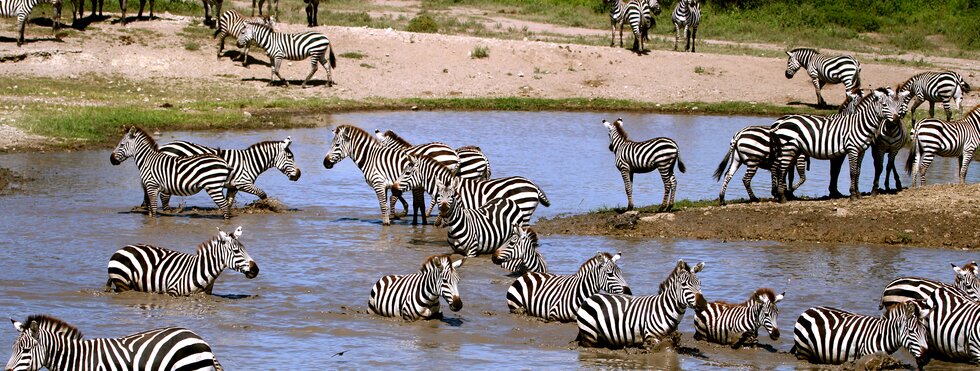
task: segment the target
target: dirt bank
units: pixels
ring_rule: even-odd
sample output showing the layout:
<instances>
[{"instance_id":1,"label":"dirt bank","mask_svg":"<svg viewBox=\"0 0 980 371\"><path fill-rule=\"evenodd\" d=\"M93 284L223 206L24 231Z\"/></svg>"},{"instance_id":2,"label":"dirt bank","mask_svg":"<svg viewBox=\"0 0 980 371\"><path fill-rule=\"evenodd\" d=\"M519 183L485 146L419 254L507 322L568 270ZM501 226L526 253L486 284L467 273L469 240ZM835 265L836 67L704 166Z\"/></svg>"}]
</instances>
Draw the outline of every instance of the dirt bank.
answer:
<instances>
[{"instance_id":1,"label":"dirt bank","mask_svg":"<svg viewBox=\"0 0 980 371\"><path fill-rule=\"evenodd\" d=\"M770 202L734 204L722 207L716 206L689 209L668 214L618 214L612 211L539 220L536 227L540 234L570 234L734 240L769 240L789 242L838 243L849 244L901 244L913 246L954 248L977 248L980 244L980 205L976 201L980 196L980 184L965 185L936 185L917 190L908 190L891 195L866 196L856 201L846 199L793 201L781 204Z\"/></svg>"}]
</instances>

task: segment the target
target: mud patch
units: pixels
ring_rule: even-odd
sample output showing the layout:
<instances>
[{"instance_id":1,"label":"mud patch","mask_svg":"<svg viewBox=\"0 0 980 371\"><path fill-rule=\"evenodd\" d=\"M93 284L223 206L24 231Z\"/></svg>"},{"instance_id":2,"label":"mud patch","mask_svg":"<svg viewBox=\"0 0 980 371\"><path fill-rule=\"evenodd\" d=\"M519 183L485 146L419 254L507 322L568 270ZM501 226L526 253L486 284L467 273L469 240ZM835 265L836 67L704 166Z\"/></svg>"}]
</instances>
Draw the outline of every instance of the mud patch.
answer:
<instances>
[{"instance_id":1,"label":"mud patch","mask_svg":"<svg viewBox=\"0 0 980 371\"><path fill-rule=\"evenodd\" d=\"M23 190L23 186L34 179L31 178L23 177L8 169L4 168L0 168L0 195L6 195L18 193Z\"/></svg>"},{"instance_id":2,"label":"mud patch","mask_svg":"<svg viewBox=\"0 0 980 371\"><path fill-rule=\"evenodd\" d=\"M257 200L240 207L232 207L232 216L243 214L275 214L301 211L300 209L290 208L286 205L277 199L271 197ZM159 210L159 214L163 215L210 216L222 216L223 212L216 207L194 206L186 206L180 204L177 206ZM129 212L136 213L147 213L147 208L141 205L132 208Z\"/></svg>"}]
</instances>

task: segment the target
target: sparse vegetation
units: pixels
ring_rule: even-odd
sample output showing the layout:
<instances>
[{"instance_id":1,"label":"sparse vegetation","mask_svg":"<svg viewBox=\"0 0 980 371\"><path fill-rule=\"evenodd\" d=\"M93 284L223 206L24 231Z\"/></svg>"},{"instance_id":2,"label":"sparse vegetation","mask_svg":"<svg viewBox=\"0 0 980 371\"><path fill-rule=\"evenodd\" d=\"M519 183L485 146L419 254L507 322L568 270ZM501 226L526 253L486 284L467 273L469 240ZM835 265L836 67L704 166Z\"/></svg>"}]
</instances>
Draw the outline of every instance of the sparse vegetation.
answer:
<instances>
[{"instance_id":1,"label":"sparse vegetation","mask_svg":"<svg viewBox=\"0 0 980 371\"><path fill-rule=\"evenodd\" d=\"M196 42L192 41L189 41L184 44L185 49L189 51L196 51L200 49L200 45Z\"/></svg>"},{"instance_id":2,"label":"sparse vegetation","mask_svg":"<svg viewBox=\"0 0 980 371\"><path fill-rule=\"evenodd\" d=\"M376 67L372 65L367 63L362 63L361 62L360 67L371 69L373 69Z\"/></svg>"},{"instance_id":3,"label":"sparse vegetation","mask_svg":"<svg viewBox=\"0 0 980 371\"><path fill-rule=\"evenodd\" d=\"M694 68L694 72L697 74L704 74L706 73L705 69L701 66L697 66Z\"/></svg>"},{"instance_id":4,"label":"sparse vegetation","mask_svg":"<svg viewBox=\"0 0 980 371\"><path fill-rule=\"evenodd\" d=\"M421 13L409 21L406 30L411 32L428 33L435 33L439 31L439 24L432 17L425 13Z\"/></svg>"},{"instance_id":5,"label":"sparse vegetation","mask_svg":"<svg viewBox=\"0 0 980 371\"><path fill-rule=\"evenodd\" d=\"M488 58L489 56L489 48L485 46L479 45L477 45L473 50L470 55L472 59L479 59Z\"/></svg>"},{"instance_id":6,"label":"sparse vegetation","mask_svg":"<svg viewBox=\"0 0 980 371\"><path fill-rule=\"evenodd\" d=\"M360 60L368 56L364 54L359 52L347 52L339 54L340 57L350 59Z\"/></svg>"}]
</instances>

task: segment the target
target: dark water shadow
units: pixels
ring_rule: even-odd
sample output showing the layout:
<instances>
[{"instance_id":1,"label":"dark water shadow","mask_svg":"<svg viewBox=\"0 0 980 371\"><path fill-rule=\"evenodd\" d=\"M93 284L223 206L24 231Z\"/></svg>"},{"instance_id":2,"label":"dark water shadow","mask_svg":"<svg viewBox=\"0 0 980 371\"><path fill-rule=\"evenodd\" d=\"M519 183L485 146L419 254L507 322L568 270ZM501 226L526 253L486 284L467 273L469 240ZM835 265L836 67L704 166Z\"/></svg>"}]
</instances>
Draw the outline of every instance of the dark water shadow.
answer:
<instances>
[{"instance_id":1,"label":"dark water shadow","mask_svg":"<svg viewBox=\"0 0 980 371\"><path fill-rule=\"evenodd\" d=\"M248 299L257 298L260 296L256 294L255 295L243 294L212 294L213 296L225 299L235 300Z\"/></svg>"},{"instance_id":2,"label":"dark water shadow","mask_svg":"<svg viewBox=\"0 0 980 371\"><path fill-rule=\"evenodd\" d=\"M697 348L691 347L677 346L675 349L677 354L691 356L700 359L706 360L708 358L702 351Z\"/></svg>"},{"instance_id":3,"label":"dark water shadow","mask_svg":"<svg viewBox=\"0 0 980 371\"><path fill-rule=\"evenodd\" d=\"M419 246L444 246L448 243L444 240L437 240L423 239L413 238L408 241L408 245Z\"/></svg>"},{"instance_id":4,"label":"dark water shadow","mask_svg":"<svg viewBox=\"0 0 980 371\"><path fill-rule=\"evenodd\" d=\"M461 327L464 321L461 319L456 317L448 318L444 316L438 320L450 326L455 327Z\"/></svg>"},{"instance_id":5,"label":"dark water shadow","mask_svg":"<svg viewBox=\"0 0 980 371\"><path fill-rule=\"evenodd\" d=\"M180 217L191 218L214 219L224 219L223 215L219 212L209 214L205 213L186 213L190 210L181 210L177 212L167 211L158 211L156 216L165 217ZM118 214L139 214L149 216L149 212L144 209L135 208L127 211L119 211ZM235 216L234 212L231 216Z\"/></svg>"}]
</instances>

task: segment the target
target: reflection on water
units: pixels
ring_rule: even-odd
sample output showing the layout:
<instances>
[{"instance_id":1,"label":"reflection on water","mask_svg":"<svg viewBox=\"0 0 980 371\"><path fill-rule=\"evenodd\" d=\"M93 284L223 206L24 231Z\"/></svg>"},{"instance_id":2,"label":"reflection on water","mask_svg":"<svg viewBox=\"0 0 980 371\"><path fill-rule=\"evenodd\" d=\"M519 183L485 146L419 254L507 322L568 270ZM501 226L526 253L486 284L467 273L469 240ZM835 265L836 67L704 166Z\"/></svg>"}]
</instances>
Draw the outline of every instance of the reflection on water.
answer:
<instances>
[{"instance_id":1,"label":"reflection on water","mask_svg":"<svg viewBox=\"0 0 980 371\"><path fill-rule=\"evenodd\" d=\"M7 316L21 319L32 313L51 313L76 325L89 337L118 336L158 326L184 326L195 330L212 344L227 369L287 369L337 367L449 368L463 364L479 367L538 368L596 367L697 368L744 366L765 369L807 367L786 354L755 350L737 351L692 341L693 313L688 313L681 327L685 347L694 347L706 356L582 350L570 344L577 332L574 324L547 323L508 314L504 295L513 278L484 258L469 259L461 269L460 291L465 304L461 312L446 312L447 320L411 323L366 314L370 287L381 275L414 273L427 255L446 252L445 231L430 227L380 226L376 198L350 160L327 171L320 165L331 136L329 127L310 129L237 132L164 133L159 140L185 139L228 148L291 136L303 178L293 183L274 170L259 178L258 186L296 211L283 214L237 215L230 221L176 216L152 219L128 211L142 200L134 165L110 166L106 151L2 155L0 165L37 179L26 194L0 197L0 305ZM950 263L977 259L969 252L886 247L671 240L640 240L569 236L544 236L542 250L553 272L570 273L597 251L623 251L622 270L636 294L653 294L677 259L707 262L701 277L706 299L742 302L753 289L764 286L786 292L779 321L783 336L779 341L760 340L785 353L792 345L792 327L797 315L810 306L829 305L869 314L876 313L881 288L896 276L915 275L951 281ZM495 176L523 175L539 183L553 202L552 208L538 208L536 217L625 204L621 180L613 165L601 119L617 118L617 113L398 112L333 115L318 119L328 125L351 123L367 129L393 129L412 141L437 140L454 145L479 144L491 158ZM189 252L221 228L227 230L243 225L242 242L263 270L253 281L227 270L214 286L216 295L174 299L164 295L103 293L108 257L124 244L148 243ZM730 135L742 126L769 122L764 118L651 115L625 115L624 122L635 139L663 135L677 139L689 172L678 175L680 199L715 198L719 187L709 176L726 152ZM636 193L640 204L658 203L663 188L657 175L639 175ZM826 162L816 160L801 194L825 195ZM934 183L955 180L952 162L941 162L929 170ZM171 201L207 207L212 203L204 194ZM0 345L13 343L15 331L0 329ZM759 195L768 193L767 174L756 183ZM741 185L732 185L729 198L744 197ZM240 203L252 202L254 196L239 194ZM269 356L275 353L304 355L288 358ZM862 190L871 183L862 176Z\"/></svg>"}]
</instances>

